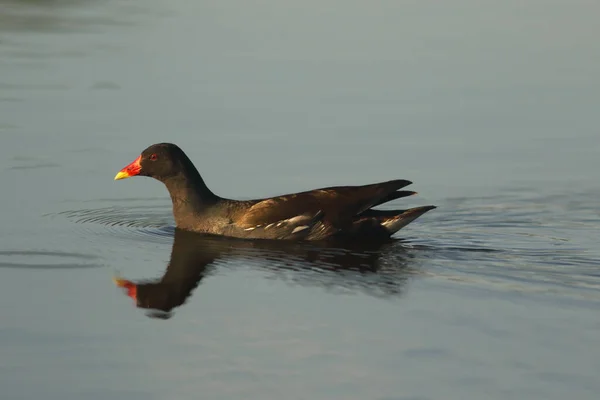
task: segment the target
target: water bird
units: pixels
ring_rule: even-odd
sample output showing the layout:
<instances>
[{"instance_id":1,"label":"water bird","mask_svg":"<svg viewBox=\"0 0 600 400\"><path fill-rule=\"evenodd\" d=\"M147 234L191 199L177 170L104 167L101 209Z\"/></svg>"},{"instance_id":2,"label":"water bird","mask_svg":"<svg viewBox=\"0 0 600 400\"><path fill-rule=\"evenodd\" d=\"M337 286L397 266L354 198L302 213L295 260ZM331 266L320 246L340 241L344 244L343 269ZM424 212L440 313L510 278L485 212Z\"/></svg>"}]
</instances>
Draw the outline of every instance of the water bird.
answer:
<instances>
[{"instance_id":1,"label":"water bird","mask_svg":"<svg viewBox=\"0 0 600 400\"><path fill-rule=\"evenodd\" d=\"M431 205L399 210L377 210L373 208L389 201L417 194L413 191L399 190L413 183L407 180L399 179L371 184L354 186L335 186L253 200L236 200L220 197L211 191L192 162L180 147L172 143L158 143L148 147L132 162L117 173L114 179L118 180L135 176L144 176L154 178L165 185L171 197L176 228L195 232L247 239L257 239L315 241L334 239L378 240L387 238L425 213L437 207Z\"/></svg>"}]
</instances>

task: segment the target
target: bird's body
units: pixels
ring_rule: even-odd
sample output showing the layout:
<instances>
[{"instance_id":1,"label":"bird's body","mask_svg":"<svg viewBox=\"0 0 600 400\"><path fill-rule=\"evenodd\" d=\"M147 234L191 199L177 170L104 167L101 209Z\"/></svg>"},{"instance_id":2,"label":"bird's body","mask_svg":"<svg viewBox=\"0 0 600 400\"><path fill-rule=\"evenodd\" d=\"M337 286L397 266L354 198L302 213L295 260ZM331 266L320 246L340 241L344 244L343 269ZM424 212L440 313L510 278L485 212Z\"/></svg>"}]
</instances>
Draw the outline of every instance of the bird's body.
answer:
<instances>
[{"instance_id":1,"label":"bird's body","mask_svg":"<svg viewBox=\"0 0 600 400\"><path fill-rule=\"evenodd\" d=\"M115 179L121 179L135 175L150 176L164 183L169 191L173 205L173 212L177 228L190 231L250 239L299 240L323 240L333 238L388 238L394 233L436 206L426 206L403 210L375 210L374 207L395 199L415 194L415 192L399 190L412 183L406 180L395 180L360 186L344 186L328 187L267 198L241 201L223 198L216 195L207 187L194 165L180 148L173 144L161 143L149 147L133 162L118 173Z\"/></svg>"}]
</instances>

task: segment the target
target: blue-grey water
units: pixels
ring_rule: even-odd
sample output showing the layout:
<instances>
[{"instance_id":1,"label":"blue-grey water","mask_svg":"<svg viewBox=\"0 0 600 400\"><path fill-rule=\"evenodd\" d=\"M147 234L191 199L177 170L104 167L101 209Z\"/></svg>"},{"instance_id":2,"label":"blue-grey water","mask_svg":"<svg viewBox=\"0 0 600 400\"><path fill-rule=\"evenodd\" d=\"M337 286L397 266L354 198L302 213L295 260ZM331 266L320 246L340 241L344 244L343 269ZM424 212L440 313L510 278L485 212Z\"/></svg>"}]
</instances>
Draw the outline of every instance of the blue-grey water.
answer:
<instances>
[{"instance_id":1,"label":"blue-grey water","mask_svg":"<svg viewBox=\"0 0 600 400\"><path fill-rule=\"evenodd\" d=\"M596 399L600 388L600 24L600 3L587 1L395 1L353 2L335 0L294 2L260 1L0 0L0 399L373 399L377 400L490 399ZM177 239L176 245L168 195L163 185L146 177L113 182L114 174L153 142L172 141L184 148L215 193L232 198L260 197L332 185L369 183L397 178L410 179L419 195L390 203L390 208L434 204L439 206L396 234L402 240L379 248L323 248L300 245L285 248ZM149 290L139 307L110 281L114 275L142 284Z\"/></svg>"}]
</instances>

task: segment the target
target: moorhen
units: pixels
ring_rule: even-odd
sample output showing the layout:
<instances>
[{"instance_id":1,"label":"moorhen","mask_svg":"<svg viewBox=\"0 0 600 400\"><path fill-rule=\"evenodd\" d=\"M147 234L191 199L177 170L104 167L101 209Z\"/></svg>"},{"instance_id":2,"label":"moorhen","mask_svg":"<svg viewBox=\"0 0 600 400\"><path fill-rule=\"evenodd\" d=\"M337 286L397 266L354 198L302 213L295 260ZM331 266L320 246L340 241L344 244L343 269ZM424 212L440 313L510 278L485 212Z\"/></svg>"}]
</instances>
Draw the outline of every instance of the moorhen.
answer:
<instances>
[{"instance_id":1,"label":"moorhen","mask_svg":"<svg viewBox=\"0 0 600 400\"><path fill-rule=\"evenodd\" d=\"M409 180L396 180L360 186L340 186L323 188L268 198L240 201L219 197L210 190L191 161L177 145L169 143L158 143L146 148L138 158L117 173L115 180L136 176L146 176L154 178L165 184L171 196L176 227L184 230L249 239L304 240L321 240L333 238L368 239L382 239L387 238L426 212L437 207L431 205L402 210L376 210L372 207L417 193L400 189L411 184Z\"/></svg>"}]
</instances>

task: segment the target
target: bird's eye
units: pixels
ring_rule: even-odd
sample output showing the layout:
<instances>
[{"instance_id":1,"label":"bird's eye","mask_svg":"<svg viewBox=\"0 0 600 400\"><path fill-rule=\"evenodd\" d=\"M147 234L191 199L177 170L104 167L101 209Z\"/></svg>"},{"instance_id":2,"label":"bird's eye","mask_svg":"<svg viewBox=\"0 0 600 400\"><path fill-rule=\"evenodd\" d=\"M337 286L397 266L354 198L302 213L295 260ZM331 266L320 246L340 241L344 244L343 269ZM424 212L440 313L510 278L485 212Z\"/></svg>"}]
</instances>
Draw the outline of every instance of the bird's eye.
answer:
<instances>
[{"instance_id":1,"label":"bird's eye","mask_svg":"<svg viewBox=\"0 0 600 400\"><path fill-rule=\"evenodd\" d=\"M157 154L151 154L149 158L152 161L156 161L158 158Z\"/></svg>"}]
</instances>

